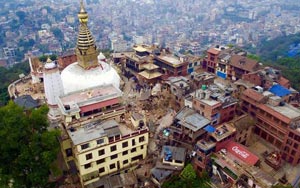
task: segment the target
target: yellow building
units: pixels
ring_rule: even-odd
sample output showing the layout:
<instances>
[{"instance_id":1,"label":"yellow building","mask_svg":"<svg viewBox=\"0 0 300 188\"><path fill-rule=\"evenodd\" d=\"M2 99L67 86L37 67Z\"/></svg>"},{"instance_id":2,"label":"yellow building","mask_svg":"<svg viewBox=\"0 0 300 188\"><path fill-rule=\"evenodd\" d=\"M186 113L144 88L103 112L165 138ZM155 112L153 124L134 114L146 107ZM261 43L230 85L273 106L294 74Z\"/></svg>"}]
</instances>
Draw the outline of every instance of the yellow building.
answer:
<instances>
[{"instance_id":1,"label":"yellow building","mask_svg":"<svg viewBox=\"0 0 300 188\"><path fill-rule=\"evenodd\" d=\"M143 127L135 130L130 128L125 125L118 124L115 120L110 120L103 122L93 122L78 128L71 128L67 130L68 139L65 140L63 146L64 154L70 166L71 163L75 163L81 183L84 187L94 182L107 175L115 174L129 169L146 157L149 137L149 131L147 127Z\"/></svg>"}]
</instances>

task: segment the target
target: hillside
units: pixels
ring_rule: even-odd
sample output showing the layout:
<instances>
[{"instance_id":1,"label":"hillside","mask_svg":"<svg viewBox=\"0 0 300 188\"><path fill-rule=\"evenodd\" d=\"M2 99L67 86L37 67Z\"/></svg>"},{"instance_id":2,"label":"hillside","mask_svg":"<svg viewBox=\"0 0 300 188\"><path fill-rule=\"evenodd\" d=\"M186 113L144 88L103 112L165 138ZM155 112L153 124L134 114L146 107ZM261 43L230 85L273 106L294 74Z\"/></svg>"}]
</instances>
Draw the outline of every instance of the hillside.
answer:
<instances>
[{"instance_id":1,"label":"hillside","mask_svg":"<svg viewBox=\"0 0 300 188\"><path fill-rule=\"evenodd\" d=\"M270 65L279 69L282 70L283 75L291 81L293 87L298 90L300 89L300 33L295 34L287 36L283 36L267 41L262 41L260 45L255 48L248 48L247 50L253 54L257 54L260 58L263 63L267 65Z\"/></svg>"}]
</instances>

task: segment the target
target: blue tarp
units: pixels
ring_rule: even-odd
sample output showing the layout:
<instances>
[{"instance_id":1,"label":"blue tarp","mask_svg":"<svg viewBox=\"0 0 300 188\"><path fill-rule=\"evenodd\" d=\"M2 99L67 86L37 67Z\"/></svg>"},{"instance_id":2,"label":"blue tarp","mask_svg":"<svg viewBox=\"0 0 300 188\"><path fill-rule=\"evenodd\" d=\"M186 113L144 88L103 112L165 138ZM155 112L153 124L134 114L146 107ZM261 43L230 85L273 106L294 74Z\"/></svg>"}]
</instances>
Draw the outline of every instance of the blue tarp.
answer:
<instances>
[{"instance_id":1,"label":"blue tarp","mask_svg":"<svg viewBox=\"0 0 300 188\"><path fill-rule=\"evenodd\" d=\"M226 73L225 73L218 71L217 72L217 76L222 78L225 79L226 79L227 76Z\"/></svg>"},{"instance_id":2,"label":"blue tarp","mask_svg":"<svg viewBox=\"0 0 300 188\"><path fill-rule=\"evenodd\" d=\"M269 91L277 96L281 97L291 94L291 91L284 87L278 84L277 85L273 85L269 90Z\"/></svg>"},{"instance_id":3,"label":"blue tarp","mask_svg":"<svg viewBox=\"0 0 300 188\"><path fill-rule=\"evenodd\" d=\"M209 125L207 126L203 129L210 133L212 133L216 130L213 126Z\"/></svg>"}]
</instances>

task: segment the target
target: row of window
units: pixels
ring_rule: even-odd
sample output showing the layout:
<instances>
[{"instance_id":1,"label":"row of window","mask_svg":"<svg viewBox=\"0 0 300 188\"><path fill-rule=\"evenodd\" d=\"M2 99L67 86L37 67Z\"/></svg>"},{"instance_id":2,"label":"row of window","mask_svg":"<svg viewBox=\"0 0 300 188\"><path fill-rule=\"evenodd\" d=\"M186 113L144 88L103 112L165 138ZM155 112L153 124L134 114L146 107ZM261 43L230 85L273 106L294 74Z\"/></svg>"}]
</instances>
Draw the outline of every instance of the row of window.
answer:
<instances>
[{"instance_id":1,"label":"row of window","mask_svg":"<svg viewBox=\"0 0 300 188\"><path fill-rule=\"evenodd\" d=\"M141 160L143 159L143 155L141 154L137 156L131 158L131 161ZM110 170L114 169L115 167L116 169L116 164L114 163L109 165ZM99 159L101 160L97 160L97 165L105 162L105 159ZM86 169L90 168L92 166L91 163L87 163L89 164L85 164L84 167ZM100 169L99 167L99 173L101 173L105 172L105 167L101 167ZM123 161L123 165L125 165L129 163L129 160L127 159Z\"/></svg>"},{"instance_id":2,"label":"row of window","mask_svg":"<svg viewBox=\"0 0 300 188\"><path fill-rule=\"evenodd\" d=\"M81 145L81 149L83 150L89 148L90 147L90 143L86 143L86 144ZM100 145L104 143L104 139L102 138L100 139L99 139L96 141L98 146L99 145Z\"/></svg>"},{"instance_id":3,"label":"row of window","mask_svg":"<svg viewBox=\"0 0 300 188\"><path fill-rule=\"evenodd\" d=\"M101 156L105 154L105 150L103 149L102 149L98 151L98 156ZM88 153L90 154L86 154L86 160L89 160L93 158L93 157L92 153ZM111 159L112 160L117 158L118 156L118 154L115 154L110 157ZM132 153L136 152L137 149L135 148L133 148L129 151ZM128 154L128 150L124 151L122 153L123 156ZM111 146L113 147L113 151L117 150L116 149L116 146ZM143 145L139 148L144 149L144 145Z\"/></svg>"},{"instance_id":4,"label":"row of window","mask_svg":"<svg viewBox=\"0 0 300 188\"><path fill-rule=\"evenodd\" d=\"M81 145L81 149L83 150L89 148L90 146L90 144L88 143ZM96 141L98 146L99 145L100 145L104 143L104 139L102 138L103 139L99 139ZM140 143L145 141L145 137L144 136L140 136L142 137L139 137L139 143ZM122 147L124 148L128 147L128 141L122 143ZM116 151L117 149L116 145L112 146L111 147L111 152ZM132 139L132 146L135 146L136 144L135 139ZM100 157L100 154L99 155Z\"/></svg>"}]
</instances>

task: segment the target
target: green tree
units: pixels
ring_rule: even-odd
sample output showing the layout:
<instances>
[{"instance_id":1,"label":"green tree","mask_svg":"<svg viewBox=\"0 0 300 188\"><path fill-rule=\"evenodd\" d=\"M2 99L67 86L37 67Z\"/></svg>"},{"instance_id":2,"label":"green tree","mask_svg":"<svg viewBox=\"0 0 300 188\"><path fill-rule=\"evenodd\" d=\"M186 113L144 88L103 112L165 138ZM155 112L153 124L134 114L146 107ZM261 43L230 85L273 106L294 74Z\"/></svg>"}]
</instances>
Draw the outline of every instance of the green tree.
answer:
<instances>
[{"instance_id":1,"label":"green tree","mask_svg":"<svg viewBox=\"0 0 300 188\"><path fill-rule=\"evenodd\" d=\"M57 60L57 55L53 54L49 56L51 57L50 58L52 61Z\"/></svg>"},{"instance_id":2,"label":"green tree","mask_svg":"<svg viewBox=\"0 0 300 188\"><path fill-rule=\"evenodd\" d=\"M181 188L209 188L210 186L208 185L209 181L209 178L205 172L205 175L202 177L198 177L196 173L191 164L187 164L186 166L181 173L180 176L174 176L169 180L163 183L162 188L176 188L180 187Z\"/></svg>"},{"instance_id":3,"label":"green tree","mask_svg":"<svg viewBox=\"0 0 300 188\"><path fill-rule=\"evenodd\" d=\"M10 101L9 104L1 108L0 109L0 139L4 141L0 143L0 185L5 186L13 179L13 187L47 187L48 183L49 173L50 166L56 158L59 148L59 144L57 140L59 133L58 131L47 131L48 124L47 119L47 114L48 110L47 106L43 106L38 109L33 109L24 113L22 108Z\"/></svg>"},{"instance_id":4,"label":"green tree","mask_svg":"<svg viewBox=\"0 0 300 188\"><path fill-rule=\"evenodd\" d=\"M188 164L181 173L180 175L183 179L188 180L192 180L196 178L197 177L196 173L191 164Z\"/></svg>"},{"instance_id":5,"label":"green tree","mask_svg":"<svg viewBox=\"0 0 300 188\"><path fill-rule=\"evenodd\" d=\"M48 56L44 55L43 55L39 57L39 60L42 62L46 62L48 58Z\"/></svg>"}]
</instances>

